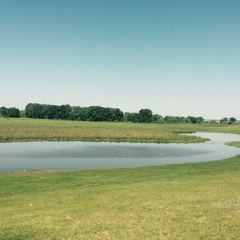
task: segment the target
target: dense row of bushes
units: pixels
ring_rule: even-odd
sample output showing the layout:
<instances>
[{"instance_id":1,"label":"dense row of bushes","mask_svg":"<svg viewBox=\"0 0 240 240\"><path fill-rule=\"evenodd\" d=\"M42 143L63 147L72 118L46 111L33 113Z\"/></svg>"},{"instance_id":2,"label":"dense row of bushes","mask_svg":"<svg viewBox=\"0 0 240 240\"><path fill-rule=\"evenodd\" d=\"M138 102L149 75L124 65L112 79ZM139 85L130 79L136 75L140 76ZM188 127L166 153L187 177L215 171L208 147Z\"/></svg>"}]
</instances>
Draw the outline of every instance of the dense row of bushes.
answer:
<instances>
[{"instance_id":1,"label":"dense row of bushes","mask_svg":"<svg viewBox=\"0 0 240 240\"><path fill-rule=\"evenodd\" d=\"M128 112L124 114L124 121L135 122L139 123L143 122L156 123L168 123L172 124L181 123L188 123L199 124L203 122L205 120L201 117L196 117L190 116L186 117L172 116L166 116L164 117L160 115L156 114L153 115L150 109L143 109L138 112L140 113L128 113Z\"/></svg>"},{"instance_id":2,"label":"dense row of bushes","mask_svg":"<svg viewBox=\"0 0 240 240\"><path fill-rule=\"evenodd\" d=\"M120 109L116 108L106 108L98 106L84 107L65 105L57 106L59 105L55 105L39 104L31 103L26 106L25 110L25 114L27 118L54 119L68 120L91 121L122 121L123 117L123 113Z\"/></svg>"},{"instance_id":3,"label":"dense row of bushes","mask_svg":"<svg viewBox=\"0 0 240 240\"><path fill-rule=\"evenodd\" d=\"M155 114L154 116L150 109L142 109L137 113L123 113L120 109L116 108L106 108L98 106L82 107L77 106L63 105L59 106L55 105L40 104L30 103L25 107L25 113L27 118L33 118L56 119L68 120L91 121L107 121L111 122L116 121L125 121L139 123L197 123L201 123L205 120L201 117L178 117L166 116L164 119L161 115Z\"/></svg>"},{"instance_id":4,"label":"dense row of bushes","mask_svg":"<svg viewBox=\"0 0 240 240\"><path fill-rule=\"evenodd\" d=\"M62 105L55 105L32 103L30 103L26 106L24 111L21 111L15 107L11 108L0 107L0 116L7 117L22 117L42 119L56 119L67 120L90 121L98 122L103 121L113 122L116 121L121 121L139 123L171 123L169 124L186 123L199 124L204 122L203 117L196 117L190 116L186 117L174 116L163 116L156 114L153 115L152 111L149 109L142 109L137 113L132 113L128 112L124 113L118 108L107 108L98 106L82 107L78 106ZM220 120L220 123L227 124L231 124L236 122L236 118L230 117L232 118L224 118ZM213 119L214 123L217 122Z\"/></svg>"},{"instance_id":5,"label":"dense row of bushes","mask_svg":"<svg viewBox=\"0 0 240 240\"><path fill-rule=\"evenodd\" d=\"M9 108L1 107L0 110L0 116L7 117L12 117L16 118L20 117L20 110L17 108L13 107Z\"/></svg>"},{"instance_id":6,"label":"dense row of bushes","mask_svg":"<svg viewBox=\"0 0 240 240\"><path fill-rule=\"evenodd\" d=\"M231 118L227 119L229 118L222 118L220 121L220 123L225 124L232 124L236 122L236 118L232 117Z\"/></svg>"}]
</instances>

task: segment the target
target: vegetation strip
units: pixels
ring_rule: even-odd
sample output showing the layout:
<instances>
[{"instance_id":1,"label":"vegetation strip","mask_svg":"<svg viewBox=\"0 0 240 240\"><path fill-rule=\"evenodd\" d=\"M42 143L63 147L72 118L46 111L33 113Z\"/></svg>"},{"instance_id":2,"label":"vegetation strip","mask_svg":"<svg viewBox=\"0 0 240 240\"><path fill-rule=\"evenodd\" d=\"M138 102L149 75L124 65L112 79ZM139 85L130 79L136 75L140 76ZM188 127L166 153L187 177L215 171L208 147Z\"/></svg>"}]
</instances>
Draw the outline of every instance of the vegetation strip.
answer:
<instances>
[{"instance_id":1,"label":"vegetation strip","mask_svg":"<svg viewBox=\"0 0 240 240\"><path fill-rule=\"evenodd\" d=\"M127 112L123 113L119 108L115 108L96 106L85 107L65 105L55 105L34 103L30 103L26 105L25 110L20 111L17 107L8 108L4 107L0 107L0 117L23 117L39 119L47 119L70 120L84 121L101 122L123 122L146 123L169 123L167 124L185 123L200 124L204 122L204 117L197 117L189 116L185 117L181 116L166 116L164 117L158 114L153 114L150 109L140 109L138 113L133 113ZM222 118L219 123L226 124L233 124L236 122L236 118L233 117L229 118ZM216 120L212 120L207 122L215 124L218 122Z\"/></svg>"},{"instance_id":2,"label":"vegetation strip","mask_svg":"<svg viewBox=\"0 0 240 240\"><path fill-rule=\"evenodd\" d=\"M192 136L182 135L178 133L206 132L235 133L240 135L240 125L238 124L231 125L211 124L149 124L143 123L115 122L91 122L69 121L37 119L15 118L0 118L0 142L29 141L103 141L126 142L144 142L167 143L179 143L202 142L206 140Z\"/></svg>"}]
</instances>

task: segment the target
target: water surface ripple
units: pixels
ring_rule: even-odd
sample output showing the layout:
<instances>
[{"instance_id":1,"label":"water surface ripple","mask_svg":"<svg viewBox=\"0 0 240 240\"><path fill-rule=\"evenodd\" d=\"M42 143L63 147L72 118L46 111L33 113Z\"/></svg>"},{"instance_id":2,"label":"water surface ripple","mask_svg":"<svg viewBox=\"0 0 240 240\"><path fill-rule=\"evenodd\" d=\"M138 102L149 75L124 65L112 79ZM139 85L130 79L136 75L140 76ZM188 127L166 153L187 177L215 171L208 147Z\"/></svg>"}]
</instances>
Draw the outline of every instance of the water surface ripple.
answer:
<instances>
[{"instance_id":1,"label":"water surface ripple","mask_svg":"<svg viewBox=\"0 0 240 240\"><path fill-rule=\"evenodd\" d=\"M201 162L225 159L240 154L240 149L225 145L225 143L232 141L240 141L240 135L232 134L208 133L196 133L191 135L211 139L205 143L183 144L162 144L140 143L117 143L69 142L37 142L15 143L0 143L0 172L22 171L29 170L67 170L86 169L109 168L148 166L155 166L167 164L175 164L193 162Z\"/></svg>"}]
</instances>

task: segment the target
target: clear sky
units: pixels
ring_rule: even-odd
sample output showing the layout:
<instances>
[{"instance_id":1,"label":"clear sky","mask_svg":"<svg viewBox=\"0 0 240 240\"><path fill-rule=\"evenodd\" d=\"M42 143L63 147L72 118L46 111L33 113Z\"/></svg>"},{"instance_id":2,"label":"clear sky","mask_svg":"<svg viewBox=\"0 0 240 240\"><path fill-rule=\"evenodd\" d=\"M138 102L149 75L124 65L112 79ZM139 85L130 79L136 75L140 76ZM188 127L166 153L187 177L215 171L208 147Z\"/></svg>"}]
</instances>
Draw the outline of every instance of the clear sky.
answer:
<instances>
[{"instance_id":1,"label":"clear sky","mask_svg":"<svg viewBox=\"0 0 240 240\"><path fill-rule=\"evenodd\" d=\"M240 120L240 0L91 0L0 0L0 105L7 107L17 107L23 110L28 103L67 104L78 106L92 106L117 107L124 111L137 112L142 108L148 108L161 115L186 116L202 116L206 119L228 117L235 117Z\"/></svg>"}]
</instances>

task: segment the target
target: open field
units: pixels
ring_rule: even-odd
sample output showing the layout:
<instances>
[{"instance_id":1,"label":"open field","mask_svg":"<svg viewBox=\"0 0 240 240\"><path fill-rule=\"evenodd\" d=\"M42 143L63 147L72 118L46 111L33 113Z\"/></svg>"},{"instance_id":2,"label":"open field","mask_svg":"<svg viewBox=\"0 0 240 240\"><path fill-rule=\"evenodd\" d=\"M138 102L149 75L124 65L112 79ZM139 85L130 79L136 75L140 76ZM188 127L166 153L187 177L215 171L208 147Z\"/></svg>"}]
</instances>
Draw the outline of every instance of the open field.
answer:
<instances>
[{"instance_id":1,"label":"open field","mask_svg":"<svg viewBox=\"0 0 240 240\"><path fill-rule=\"evenodd\" d=\"M0 239L177 239L239 239L240 213L240 156L231 159L206 163L189 164L127 169L113 169L82 171L6 173L0 175Z\"/></svg>"},{"instance_id":2,"label":"open field","mask_svg":"<svg viewBox=\"0 0 240 240\"><path fill-rule=\"evenodd\" d=\"M44 172L0 173L0 239L97 239L190 239L239 239L240 213L240 156L226 160L211 162L124 169L111 169L80 171L53 172L49 171ZM45 120L21 119L6 119L0 118L0 138L1 142L16 141L55 141L62 140L101 141L183 142L198 142L202 139L179 135L178 133L202 131L240 134L240 125L202 125L182 124L183 125L120 123L99 123ZM235 142L230 145L240 147L240 142Z\"/></svg>"},{"instance_id":3,"label":"open field","mask_svg":"<svg viewBox=\"0 0 240 240\"><path fill-rule=\"evenodd\" d=\"M71 121L51 120L29 119L12 119L0 118L0 142L25 141L97 141L148 142L166 143L193 142L202 142L202 139L194 137L180 135L177 133L188 133L200 131L228 133L236 133L240 134L240 125L200 124L201 125L187 124L142 124L118 122L115 123L111 122L85 122Z\"/></svg>"}]
</instances>

